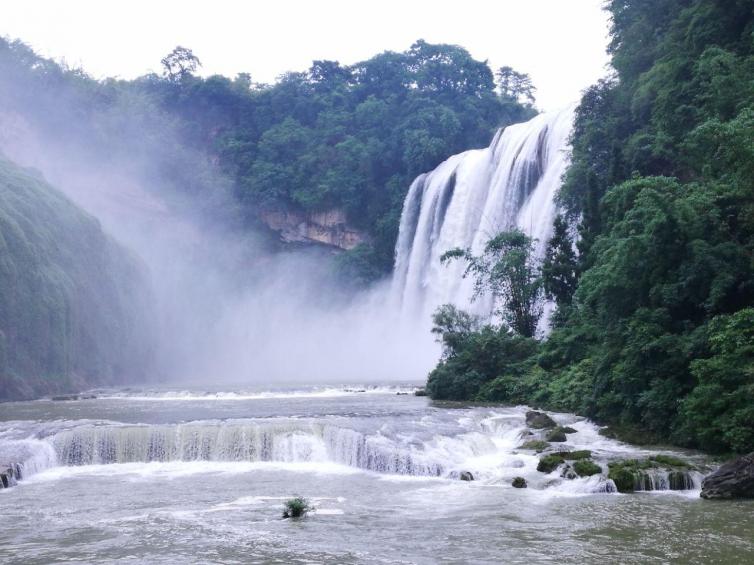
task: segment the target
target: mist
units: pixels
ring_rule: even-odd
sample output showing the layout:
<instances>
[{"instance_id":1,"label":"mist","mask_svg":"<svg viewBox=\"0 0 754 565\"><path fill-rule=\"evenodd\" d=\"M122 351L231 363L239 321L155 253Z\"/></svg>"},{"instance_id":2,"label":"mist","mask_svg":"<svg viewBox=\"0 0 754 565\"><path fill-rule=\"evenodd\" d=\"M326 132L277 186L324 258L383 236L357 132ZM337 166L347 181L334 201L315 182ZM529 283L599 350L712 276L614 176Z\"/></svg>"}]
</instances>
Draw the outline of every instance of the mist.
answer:
<instances>
[{"instance_id":1,"label":"mist","mask_svg":"<svg viewBox=\"0 0 754 565\"><path fill-rule=\"evenodd\" d=\"M89 135L102 124L67 123L57 114L54 123L33 122L18 112L5 111L0 114L0 151L21 165L38 169L48 181L100 221L104 230L141 260L154 296L149 331L155 335L153 373L143 375L143 381L203 385L301 383L350 383L423 380L440 355L429 329L429 320L406 321L391 304L388 279L361 290L338 277L332 268L333 250L322 248L281 249L268 235L244 229L232 199L230 181L206 165L206 158L192 152L178 135L162 127L158 144L154 143L156 125L129 119L115 148L101 145ZM182 147L184 161L196 167L212 191L190 199L157 172L167 168L161 153L151 147Z\"/></svg>"}]
</instances>

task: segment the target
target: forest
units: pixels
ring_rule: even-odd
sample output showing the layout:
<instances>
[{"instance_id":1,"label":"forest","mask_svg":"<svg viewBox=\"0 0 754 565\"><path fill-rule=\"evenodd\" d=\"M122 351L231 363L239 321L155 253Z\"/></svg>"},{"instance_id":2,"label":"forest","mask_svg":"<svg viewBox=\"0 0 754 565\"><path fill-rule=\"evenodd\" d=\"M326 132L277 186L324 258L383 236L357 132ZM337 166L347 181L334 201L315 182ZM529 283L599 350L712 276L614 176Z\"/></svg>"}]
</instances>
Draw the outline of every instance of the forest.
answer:
<instances>
[{"instance_id":1,"label":"forest","mask_svg":"<svg viewBox=\"0 0 754 565\"><path fill-rule=\"evenodd\" d=\"M749 452L754 449L754 8L749 0L612 0L606 4L612 21L610 45L613 74L587 90L579 105L572 140L572 162L559 195L561 210L544 261L535 262L527 236L517 232L496 235L480 257L462 249L450 250L444 260L462 260L479 289L498 297L498 323L487 324L448 305L435 313L435 330L443 344L444 357L428 379L428 393L434 398L520 403L583 414L609 426L621 437L641 442L665 441L715 452ZM550 334L544 340L535 331L545 297L557 303Z\"/></svg>"}]
</instances>

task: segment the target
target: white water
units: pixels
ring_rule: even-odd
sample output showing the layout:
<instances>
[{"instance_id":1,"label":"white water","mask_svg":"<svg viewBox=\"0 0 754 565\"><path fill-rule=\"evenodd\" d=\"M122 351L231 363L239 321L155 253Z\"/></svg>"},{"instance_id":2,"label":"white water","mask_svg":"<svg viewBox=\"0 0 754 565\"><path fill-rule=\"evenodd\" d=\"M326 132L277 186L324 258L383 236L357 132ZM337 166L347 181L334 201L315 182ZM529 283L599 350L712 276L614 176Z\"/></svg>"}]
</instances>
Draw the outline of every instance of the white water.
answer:
<instances>
[{"instance_id":1,"label":"white water","mask_svg":"<svg viewBox=\"0 0 754 565\"><path fill-rule=\"evenodd\" d=\"M526 123L513 125L499 131L487 149L468 151L451 157L429 173L421 175L414 181L404 202L397 244L392 292L393 299L407 319L427 320L438 304L451 303L483 315L490 315L490 300L480 300L472 305L472 281L462 279L463 264L440 265L440 257L444 252L455 247L468 248L479 254L488 240L499 232L517 227L536 239L536 254L542 258L551 231L556 209L554 199L568 164L568 141L574 118L574 106L560 111L542 114Z\"/></svg>"},{"instance_id":2,"label":"white water","mask_svg":"<svg viewBox=\"0 0 754 565\"><path fill-rule=\"evenodd\" d=\"M20 464L22 479L48 480L81 473L84 466L94 473L143 473L176 476L214 471L235 473L271 467L318 472L374 472L386 478L432 477L456 480L464 470L472 473L477 481L509 488L513 477L525 477L534 496L553 497L615 492L607 473L607 462L612 459L641 458L652 453L603 437L594 424L567 414L554 415L560 423L577 429L564 444L553 445L553 450L591 450L595 461L602 466L604 472L594 477L569 479L562 476L563 467L547 474L537 471L540 454L518 447L531 437L524 420L525 407L432 409L424 399L405 394L410 387L334 387L322 389L258 392L255 396L237 391L207 393L200 391L126 391L79 401L19 403L40 414L51 408L61 409L60 418L43 421L17 420L5 422L5 430L0 433L0 460ZM161 419L150 424L99 418L99 410L112 414L114 406L125 410L124 414L159 415ZM669 490L669 474L659 470L650 472L639 490ZM182 416L195 413L198 399L209 399L204 407L223 418L183 421ZM688 474L687 490L699 489L701 474ZM256 412L264 417L238 417Z\"/></svg>"}]
</instances>

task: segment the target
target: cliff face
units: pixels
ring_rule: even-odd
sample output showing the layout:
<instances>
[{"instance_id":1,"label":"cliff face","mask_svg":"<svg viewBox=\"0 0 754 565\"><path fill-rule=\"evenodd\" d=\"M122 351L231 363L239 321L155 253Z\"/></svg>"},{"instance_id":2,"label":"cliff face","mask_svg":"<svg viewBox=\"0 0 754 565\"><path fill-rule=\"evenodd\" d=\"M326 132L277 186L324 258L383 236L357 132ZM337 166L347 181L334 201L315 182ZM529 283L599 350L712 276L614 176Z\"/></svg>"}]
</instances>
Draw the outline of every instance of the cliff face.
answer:
<instances>
[{"instance_id":1,"label":"cliff face","mask_svg":"<svg viewBox=\"0 0 754 565\"><path fill-rule=\"evenodd\" d=\"M345 212L341 209L335 208L327 211L311 213L306 213L295 211L265 211L260 213L260 218L265 225L279 234L282 241L288 243L304 243L319 244L346 250L352 249L358 245L368 241L367 234L348 225Z\"/></svg>"}]
</instances>

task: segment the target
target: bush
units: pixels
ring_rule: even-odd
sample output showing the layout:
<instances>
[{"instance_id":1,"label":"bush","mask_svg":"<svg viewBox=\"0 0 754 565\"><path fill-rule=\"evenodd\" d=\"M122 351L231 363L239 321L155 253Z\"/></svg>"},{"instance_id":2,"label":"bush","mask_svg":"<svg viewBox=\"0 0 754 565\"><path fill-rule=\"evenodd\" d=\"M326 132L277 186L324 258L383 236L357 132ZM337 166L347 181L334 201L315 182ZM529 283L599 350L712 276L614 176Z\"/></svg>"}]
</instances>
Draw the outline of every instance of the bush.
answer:
<instances>
[{"instance_id":1,"label":"bush","mask_svg":"<svg viewBox=\"0 0 754 565\"><path fill-rule=\"evenodd\" d=\"M307 512L311 510L311 507L308 500L302 497L297 496L284 502L283 517L284 519L291 518L296 518L303 517Z\"/></svg>"}]
</instances>

